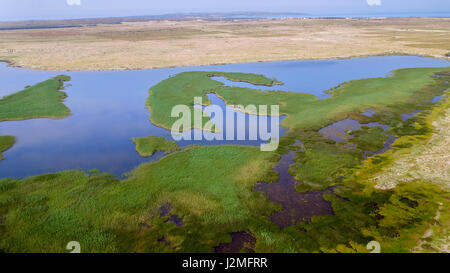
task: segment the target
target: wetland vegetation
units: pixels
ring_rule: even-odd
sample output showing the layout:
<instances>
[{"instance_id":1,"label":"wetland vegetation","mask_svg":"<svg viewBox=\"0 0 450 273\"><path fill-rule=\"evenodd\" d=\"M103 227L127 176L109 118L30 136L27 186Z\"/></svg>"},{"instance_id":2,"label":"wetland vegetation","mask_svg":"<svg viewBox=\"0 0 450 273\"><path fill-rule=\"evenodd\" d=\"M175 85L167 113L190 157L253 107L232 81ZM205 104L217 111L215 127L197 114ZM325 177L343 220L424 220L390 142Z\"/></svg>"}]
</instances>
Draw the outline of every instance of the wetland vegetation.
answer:
<instances>
[{"instance_id":1,"label":"wetland vegetation","mask_svg":"<svg viewBox=\"0 0 450 273\"><path fill-rule=\"evenodd\" d=\"M280 147L277 152L262 152L256 147L226 145L216 146L190 146L178 151L175 144L155 137L134 139L137 150L145 156L160 150L173 151L156 162L143 163L121 180L111 174L94 172L88 173L76 170L42 175L19 180L0 179L0 250L7 252L63 252L68 241L80 241L84 252L210 252L224 249L233 244L241 245L242 251L269 252L368 252L365 245L374 239L381 243L383 252L411 252L430 225L437 233L440 228L435 222L436 212L441 210L441 221L448 221L449 191L426 178L419 178L387 188L377 187L376 177L382 176L404 150L427 144L435 132L433 122L442 115L450 100L446 94L437 105L429 101L449 88L450 72L448 68L415 68L395 71L391 77L357 80L345 83L331 92L331 97L321 100L310 94L275 91L264 91L247 88L225 86L210 77L223 76L230 80L272 85L279 84L277 80L258 75L216 72L186 72L173 76L151 88L147 104L151 110L151 122L170 128L170 109L177 104L193 105L193 96L201 96L208 102L207 93L216 93L230 105L265 104L280 104L280 113L287 115L282 124L291 129L280 140ZM271 217L283 211L282 202L275 202L263 191L255 190L263 182L270 186L289 174L290 191L298 194L322 191L320 196L328 206L326 212L298 219L279 226ZM337 142L321 134L320 129L345 118L352 118L363 126L349 133L343 142ZM394 135L398 138L387 153L364 156L367 151L374 153L382 148L387 141L385 133ZM180 218L182 225L169 220L169 215L160 211L167 203L171 206L170 214ZM408 120L402 120L402 114L422 110ZM281 158L289 156L289 164L277 169ZM244 234L245 243L235 242L236 234ZM364 126L371 123L386 125L389 129L377 126ZM373 109L373 115L363 115L367 109Z\"/></svg>"},{"instance_id":2,"label":"wetland vegetation","mask_svg":"<svg viewBox=\"0 0 450 273\"><path fill-rule=\"evenodd\" d=\"M203 101L210 102L205 94L214 93L223 99L228 105L269 105L276 104L280 105L280 115L287 115L281 124L288 128L304 128L321 127L344 118L351 113L360 113L367 109L371 109L381 112L374 116L382 116L384 110L395 107L397 112L406 113L414 111L424 103L424 96L428 101L437 95L442 95L443 90L438 88L434 89L425 87L433 84L434 80L430 75L449 70L444 68L415 68L413 69L403 69L394 71L392 77L366 79L351 81L343 84L337 89L333 91L331 97L321 100L314 95L301 93L278 91L264 91L248 88L225 86L220 82L210 79L218 74L214 72L187 72L178 74L159 83L151 88L147 104L152 113L150 118L153 123L166 128L170 128L177 118L171 118L170 111L175 105L190 105L193 112L193 97L203 97ZM239 81L245 81L246 74L240 74ZM387 93L386 90L393 90Z\"/></svg>"},{"instance_id":3,"label":"wetland vegetation","mask_svg":"<svg viewBox=\"0 0 450 273\"><path fill-rule=\"evenodd\" d=\"M69 238L77 239L84 247L84 252L137 251L212 251L213 247L228 239L228 232L245 229L258 219L264 222L271 223L261 214L274 206L264 200L264 196L252 190L251 186L263 177L271 165L274 153L261 153L257 147L217 146L194 146L169 155L157 162L144 164L139 167L123 182L108 174L89 174L79 171L69 171L29 178L22 181L7 179L1 180L0 211L1 219L6 219L0 226L0 244L3 250L13 252L31 252L40 251L59 252L64 251L64 245ZM173 212L184 220L182 228L161 217L159 208L166 203L171 203ZM157 242L162 236L169 244Z\"/></svg>"},{"instance_id":4,"label":"wetland vegetation","mask_svg":"<svg viewBox=\"0 0 450 273\"><path fill-rule=\"evenodd\" d=\"M179 150L179 148L176 142L167 139L162 137L150 136L149 137L133 138L132 140L136 145L136 149L139 154L144 157L148 157L159 151L164 151L162 152L170 153Z\"/></svg>"}]
</instances>

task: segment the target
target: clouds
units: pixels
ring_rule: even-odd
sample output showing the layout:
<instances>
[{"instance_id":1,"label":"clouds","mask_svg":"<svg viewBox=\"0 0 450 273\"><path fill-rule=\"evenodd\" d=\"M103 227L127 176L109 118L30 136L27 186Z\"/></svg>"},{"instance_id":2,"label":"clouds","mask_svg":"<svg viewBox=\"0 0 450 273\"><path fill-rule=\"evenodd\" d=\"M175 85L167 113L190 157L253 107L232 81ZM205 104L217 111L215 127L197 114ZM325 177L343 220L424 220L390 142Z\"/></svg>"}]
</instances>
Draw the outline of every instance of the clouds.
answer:
<instances>
[{"instance_id":1,"label":"clouds","mask_svg":"<svg viewBox=\"0 0 450 273\"><path fill-rule=\"evenodd\" d=\"M81 0L66 0L67 4L70 6L80 6L81 4Z\"/></svg>"},{"instance_id":2,"label":"clouds","mask_svg":"<svg viewBox=\"0 0 450 273\"><path fill-rule=\"evenodd\" d=\"M381 0L366 0L368 5L371 6L381 6Z\"/></svg>"}]
</instances>

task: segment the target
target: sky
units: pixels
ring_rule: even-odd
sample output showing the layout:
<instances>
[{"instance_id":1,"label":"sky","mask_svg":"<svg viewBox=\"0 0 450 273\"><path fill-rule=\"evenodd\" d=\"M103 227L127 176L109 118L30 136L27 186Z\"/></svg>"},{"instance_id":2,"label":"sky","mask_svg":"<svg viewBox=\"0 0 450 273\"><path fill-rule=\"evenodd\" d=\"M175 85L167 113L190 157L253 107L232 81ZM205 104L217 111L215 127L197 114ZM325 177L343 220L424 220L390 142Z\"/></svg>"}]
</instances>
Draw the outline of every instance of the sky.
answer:
<instances>
[{"instance_id":1,"label":"sky","mask_svg":"<svg viewBox=\"0 0 450 273\"><path fill-rule=\"evenodd\" d=\"M275 0L159 0L0 0L0 21L15 20L44 19L62 19L131 16L153 15L169 13L208 12L258 11L283 12L295 12L322 15L390 13L415 13L450 12L450 0Z\"/></svg>"}]
</instances>

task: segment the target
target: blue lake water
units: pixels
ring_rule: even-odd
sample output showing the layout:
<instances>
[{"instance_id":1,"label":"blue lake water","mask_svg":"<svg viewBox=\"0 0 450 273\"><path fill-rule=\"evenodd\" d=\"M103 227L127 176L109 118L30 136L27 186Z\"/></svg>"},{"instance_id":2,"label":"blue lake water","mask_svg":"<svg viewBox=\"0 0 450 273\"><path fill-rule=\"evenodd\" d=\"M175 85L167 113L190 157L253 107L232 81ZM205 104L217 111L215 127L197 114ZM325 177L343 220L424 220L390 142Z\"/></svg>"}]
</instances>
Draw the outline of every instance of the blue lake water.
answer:
<instances>
[{"instance_id":1,"label":"blue lake water","mask_svg":"<svg viewBox=\"0 0 450 273\"><path fill-rule=\"evenodd\" d=\"M257 73L276 78L286 84L267 89L311 93L321 98L326 97L323 92L346 81L364 78L387 76L393 69L416 67L450 67L450 62L445 60L410 56L384 56L375 57L335 60L265 62L209 66L171 68L163 69L114 71L39 71L8 67L5 63L0 63L0 97L22 90L27 85L32 85L60 74L65 74L72 77L70 84L64 91L68 94L65 104L73 111L70 117L60 120L40 119L0 122L0 135L14 135L18 141L11 149L3 153L6 158L0 162L0 177L12 177L19 178L39 174L70 169L80 169L87 170L96 168L102 171L120 175L131 170L142 163L160 158L163 154L159 153L151 158L142 158L136 153L132 138L154 135L171 139L170 131L153 125L149 120L150 113L145 106L149 88L170 76L185 71L215 71ZM181 146L195 144L210 145L225 144L260 145L260 141L214 141L210 142L200 141L180 141ZM211 100L223 108L226 107L219 98L212 96ZM245 86L260 89L266 89L265 87L247 85ZM241 86L241 83L229 84Z\"/></svg>"}]
</instances>

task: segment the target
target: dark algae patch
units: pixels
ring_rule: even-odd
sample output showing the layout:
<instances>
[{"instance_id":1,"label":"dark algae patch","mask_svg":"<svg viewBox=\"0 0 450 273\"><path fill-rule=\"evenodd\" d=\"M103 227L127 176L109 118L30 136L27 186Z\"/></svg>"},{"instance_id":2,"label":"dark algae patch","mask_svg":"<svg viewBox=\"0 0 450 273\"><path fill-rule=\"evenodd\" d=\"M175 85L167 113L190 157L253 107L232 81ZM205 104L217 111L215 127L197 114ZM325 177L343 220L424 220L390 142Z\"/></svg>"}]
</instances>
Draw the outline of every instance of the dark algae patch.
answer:
<instances>
[{"instance_id":1,"label":"dark algae patch","mask_svg":"<svg viewBox=\"0 0 450 273\"><path fill-rule=\"evenodd\" d=\"M174 223L178 226L182 226L183 225L183 221L182 220L178 215L174 214L171 213L172 209L172 207L170 203L164 203L160 208L160 216L162 217L166 217L168 218L166 222L170 222Z\"/></svg>"},{"instance_id":2,"label":"dark algae patch","mask_svg":"<svg viewBox=\"0 0 450 273\"><path fill-rule=\"evenodd\" d=\"M217 247L214 248L215 252L218 253L254 253L254 249L256 241L256 239L250 234L246 232L234 232L232 233L231 234L231 242L229 243L223 243Z\"/></svg>"},{"instance_id":3,"label":"dark algae patch","mask_svg":"<svg viewBox=\"0 0 450 273\"><path fill-rule=\"evenodd\" d=\"M323 194L328 193L332 193L332 189L323 191L310 191L306 193L300 193L295 190L297 183L294 176L289 173L289 168L294 162L295 151L290 151L289 153L282 155L279 163L273 168L278 174L278 181L274 183L259 182L254 188L256 190L265 193L271 201L283 206L281 210L276 212L270 216L271 220L281 228L292 225L302 221L309 221L311 217L323 214L333 214L331 203L323 199Z\"/></svg>"}]
</instances>

